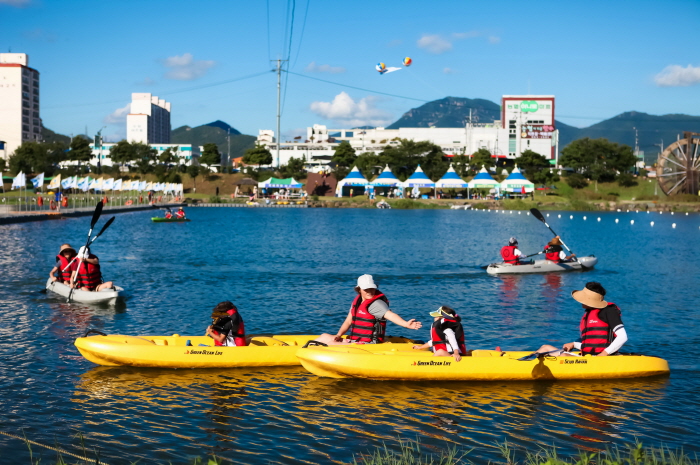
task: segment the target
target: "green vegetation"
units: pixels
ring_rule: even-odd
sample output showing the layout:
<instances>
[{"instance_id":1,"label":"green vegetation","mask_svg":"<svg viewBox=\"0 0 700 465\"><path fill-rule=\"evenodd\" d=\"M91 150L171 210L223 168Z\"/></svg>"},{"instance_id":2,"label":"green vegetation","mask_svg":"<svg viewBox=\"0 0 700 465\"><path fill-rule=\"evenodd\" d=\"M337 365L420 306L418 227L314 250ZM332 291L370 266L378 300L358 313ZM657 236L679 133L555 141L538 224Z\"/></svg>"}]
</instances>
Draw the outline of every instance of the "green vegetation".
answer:
<instances>
[{"instance_id":1,"label":"green vegetation","mask_svg":"<svg viewBox=\"0 0 700 465\"><path fill-rule=\"evenodd\" d=\"M446 205L434 203L426 203L414 200L408 199L399 199L397 200L388 200L388 202L393 208L398 209L435 209L448 208L448 206Z\"/></svg>"}]
</instances>

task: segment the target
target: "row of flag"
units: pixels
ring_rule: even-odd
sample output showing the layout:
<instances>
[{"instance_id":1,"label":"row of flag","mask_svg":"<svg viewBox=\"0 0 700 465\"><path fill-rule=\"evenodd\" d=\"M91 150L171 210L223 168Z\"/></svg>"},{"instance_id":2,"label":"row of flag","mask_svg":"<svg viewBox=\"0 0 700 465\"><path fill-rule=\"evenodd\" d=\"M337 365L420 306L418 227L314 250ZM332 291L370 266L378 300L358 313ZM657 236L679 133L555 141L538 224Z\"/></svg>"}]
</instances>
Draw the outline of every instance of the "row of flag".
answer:
<instances>
[{"instance_id":1,"label":"row of flag","mask_svg":"<svg viewBox=\"0 0 700 465\"><path fill-rule=\"evenodd\" d=\"M103 191L146 191L183 193L183 185L180 183L171 183L116 179L112 178L98 178L72 176L62 179L60 174L53 178L46 189L79 189L86 193L88 190ZM25 187L26 183L26 176L22 171L13 180L12 189ZM36 189L44 185L44 172L30 180Z\"/></svg>"}]
</instances>

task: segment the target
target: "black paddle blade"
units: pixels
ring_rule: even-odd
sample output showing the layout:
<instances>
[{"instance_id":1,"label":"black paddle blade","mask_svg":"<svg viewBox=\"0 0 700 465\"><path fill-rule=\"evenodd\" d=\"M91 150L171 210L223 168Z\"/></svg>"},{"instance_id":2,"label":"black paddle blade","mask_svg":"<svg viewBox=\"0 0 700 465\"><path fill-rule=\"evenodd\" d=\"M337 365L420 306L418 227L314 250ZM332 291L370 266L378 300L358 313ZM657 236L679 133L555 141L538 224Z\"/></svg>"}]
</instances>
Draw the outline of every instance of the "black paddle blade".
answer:
<instances>
[{"instance_id":1,"label":"black paddle blade","mask_svg":"<svg viewBox=\"0 0 700 465\"><path fill-rule=\"evenodd\" d=\"M92 240L93 241L103 233L112 223L115 219L115 217L113 216L107 221L99 232Z\"/></svg>"},{"instance_id":2,"label":"black paddle blade","mask_svg":"<svg viewBox=\"0 0 700 465\"><path fill-rule=\"evenodd\" d=\"M93 229L100 217L102 212L103 206L104 205L102 201L99 201L96 206L95 211L94 211L91 223L91 228L89 229Z\"/></svg>"},{"instance_id":3,"label":"black paddle blade","mask_svg":"<svg viewBox=\"0 0 700 465\"><path fill-rule=\"evenodd\" d=\"M537 208L531 208L530 211L533 216L539 220L544 223L545 221L544 217L541 213Z\"/></svg>"},{"instance_id":4,"label":"black paddle blade","mask_svg":"<svg viewBox=\"0 0 700 465\"><path fill-rule=\"evenodd\" d=\"M535 352L522 357L517 359L519 361L531 361L537 359L540 354L536 352Z\"/></svg>"}]
</instances>

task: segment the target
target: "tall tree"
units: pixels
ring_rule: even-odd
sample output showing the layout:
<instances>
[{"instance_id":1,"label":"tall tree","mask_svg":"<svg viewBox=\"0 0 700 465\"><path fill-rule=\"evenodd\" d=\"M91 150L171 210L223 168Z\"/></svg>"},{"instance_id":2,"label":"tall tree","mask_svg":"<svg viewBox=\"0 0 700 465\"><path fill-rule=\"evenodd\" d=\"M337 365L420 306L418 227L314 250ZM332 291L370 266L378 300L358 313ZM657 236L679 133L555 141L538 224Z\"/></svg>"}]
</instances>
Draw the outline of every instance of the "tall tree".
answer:
<instances>
[{"instance_id":1,"label":"tall tree","mask_svg":"<svg viewBox=\"0 0 700 465\"><path fill-rule=\"evenodd\" d=\"M636 158L631 147L623 144L618 144L603 138L598 139L582 138L574 141L562 150L561 165L572 168L590 179L598 181L612 181L618 172L624 172L631 169L636 162Z\"/></svg>"},{"instance_id":2,"label":"tall tree","mask_svg":"<svg viewBox=\"0 0 700 465\"><path fill-rule=\"evenodd\" d=\"M272 163L273 159L271 152L267 148L263 146L257 146L250 149L246 150L242 160L244 164L257 165L259 169L261 165L269 165Z\"/></svg>"},{"instance_id":3,"label":"tall tree","mask_svg":"<svg viewBox=\"0 0 700 465\"><path fill-rule=\"evenodd\" d=\"M180 157L177 154L179 147L169 147L161 153L158 157L158 161L163 164L170 165L174 164L178 162Z\"/></svg>"},{"instance_id":4,"label":"tall tree","mask_svg":"<svg viewBox=\"0 0 700 465\"><path fill-rule=\"evenodd\" d=\"M387 145L380 155L381 160L384 164L388 164L394 174L401 180L405 180L414 172L418 165L424 162L427 156L434 160L444 156L440 147L428 141L417 141L406 139L399 139L400 143L392 145ZM431 167L436 163L432 161L428 163ZM437 166L437 171L441 170L442 166Z\"/></svg>"},{"instance_id":5,"label":"tall tree","mask_svg":"<svg viewBox=\"0 0 700 465\"><path fill-rule=\"evenodd\" d=\"M110 148L110 157L113 163L117 163L122 166L131 162L135 160L135 152L134 148L131 143L125 140L122 140Z\"/></svg>"},{"instance_id":6,"label":"tall tree","mask_svg":"<svg viewBox=\"0 0 700 465\"><path fill-rule=\"evenodd\" d=\"M189 165L187 168L187 174L192 178L194 186L194 189L196 189L196 178L200 173L200 167L196 165Z\"/></svg>"},{"instance_id":7,"label":"tall tree","mask_svg":"<svg viewBox=\"0 0 700 465\"><path fill-rule=\"evenodd\" d=\"M67 155L67 159L69 160L78 162L78 167L82 163L88 163L93 157L92 149L90 147L90 141L81 135L73 137L70 143L70 149Z\"/></svg>"},{"instance_id":8,"label":"tall tree","mask_svg":"<svg viewBox=\"0 0 700 465\"><path fill-rule=\"evenodd\" d=\"M348 141L342 141L335 149L334 155L331 159L331 162L335 163L336 167L334 171L337 179L341 179L346 177L357 158L356 151L350 144Z\"/></svg>"},{"instance_id":9,"label":"tall tree","mask_svg":"<svg viewBox=\"0 0 700 465\"><path fill-rule=\"evenodd\" d=\"M551 165L546 157L528 149L521 153L520 157L517 158L513 161L525 172L525 176L531 181L534 181L536 174L544 168L550 168Z\"/></svg>"},{"instance_id":10,"label":"tall tree","mask_svg":"<svg viewBox=\"0 0 700 465\"><path fill-rule=\"evenodd\" d=\"M46 143L31 141L27 141L17 148L14 153L9 159L9 165L11 172L16 174L20 171L27 173L39 173L44 172L51 175L58 164L66 159L65 152L66 148L64 144L60 142Z\"/></svg>"},{"instance_id":11,"label":"tall tree","mask_svg":"<svg viewBox=\"0 0 700 465\"><path fill-rule=\"evenodd\" d=\"M153 148L149 145L141 142L135 142L131 144L133 148L135 161L138 169L141 174L146 174L152 169L154 164L157 160L157 150Z\"/></svg>"},{"instance_id":12,"label":"tall tree","mask_svg":"<svg viewBox=\"0 0 700 465\"><path fill-rule=\"evenodd\" d=\"M482 166L488 168L495 166L495 162L489 150L485 148L481 148L473 153L471 159L470 164L472 168L478 171Z\"/></svg>"},{"instance_id":13,"label":"tall tree","mask_svg":"<svg viewBox=\"0 0 700 465\"><path fill-rule=\"evenodd\" d=\"M213 165L221 163L221 155L218 149L218 146L214 143L207 143L203 145L203 150L202 154L200 158L200 163L206 165L210 167Z\"/></svg>"},{"instance_id":14,"label":"tall tree","mask_svg":"<svg viewBox=\"0 0 700 465\"><path fill-rule=\"evenodd\" d=\"M371 180L374 176L379 174L384 167L379 156L373 152L366 152L359 155L355 161L355 165L366 179Z\"/></svg>"},{"instance_id":15,"label":"tall tree","mask_svg":"<svg viewBox=\"0 0 700 465\"><path fill-rule=\"evenodd\" d=\"M307 175L304 167L305 165L305 159L301 158L290 157L290 158L287 164L279 168L279 173L282 178L286 178L293 177L298 180L306 178Z\"/></svg>"}]
</instances>

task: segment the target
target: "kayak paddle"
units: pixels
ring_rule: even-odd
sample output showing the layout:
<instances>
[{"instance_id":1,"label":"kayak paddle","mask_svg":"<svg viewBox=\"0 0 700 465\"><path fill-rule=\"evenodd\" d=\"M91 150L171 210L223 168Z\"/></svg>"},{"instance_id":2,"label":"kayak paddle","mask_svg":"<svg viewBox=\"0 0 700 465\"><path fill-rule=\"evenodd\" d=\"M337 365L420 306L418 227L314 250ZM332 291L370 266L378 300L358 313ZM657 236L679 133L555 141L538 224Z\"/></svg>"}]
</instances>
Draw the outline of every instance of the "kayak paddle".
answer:
<instances>
[{"instance_id":1,"label":"kayak paddle","mask_svg":"<svg viewBox=\"0 0 700 465\"><path fill-rule=\"evenodd\" d=\"M89 247L92 233L93 229L100 217L104 204L100 199L97 204L92 218L90 228L88 233L84 251ZM67 302L70 302L71 297L75 287L71 287L69 294L67 298ZM79 268L82 261L81 259L78 266Z\"/></svg>"},{"instance_id":2,"label":"kayak paddle","mask_svg":"<svg viewBox=\"0 0 700 465\"><path fill-rule=\"evenodd\" d=\"M531 361L536 359L541 355L547 355L556 352L563 351L563 349L556 349L551 351L545 352L534 352L530 354L517 359L519 361Z\"/></svg>"},{"instance_id":3,"label":"kayak paddle","mask_svg":"<svg viewBox=\"0 0 700 465\"><path fill-rule=\"evenodd\" d=\"M519 256L519 258L524 259L522 258L527 258L542 254L545 252L543 251L541 251L536 253L524 256ZM482 269L486 269L491 265L486 265L479 267Z\"/></svg>"},{"instance_id":4,"label":"kayak paddle","mask_svg":"<svg viewBox=\"0 0 700 465\"><path fill-rule=\"evenodd\" d=\"M102 228L99 233L90 240L89 245L93 245L92 244L111 224L114 221L115 217L111 217L105 224ZM77 257L76 255L62 271L66 271L75 260Z\"/></svg>"},{"instance_id":5,"label":"kayak paddle","mask_svg":"<svg viewBox=\"0 0 700 465\"><path fill-rule=\"evenodd\" d=\"M548 227L552 233L556 236L558 236L558 234L549 226L541 212L536 208L531 208L530 211L534 217L541 221L544 225ZM564 243L564 241L559 238L559 239L564 247L568 250L570 254L574 254L573 253L569 247ZM578 257L575 257L576 262L580 263L578 259Z\"/></svg>"}]
</instances>

